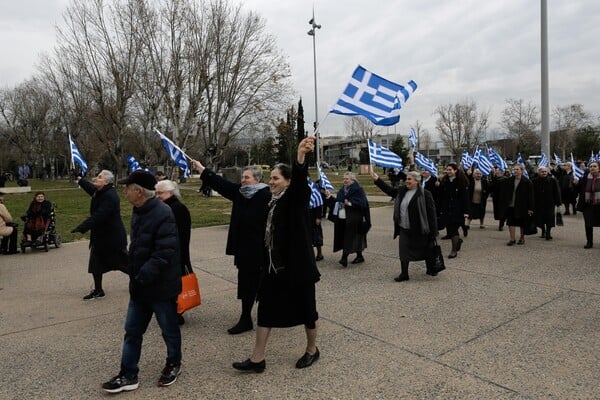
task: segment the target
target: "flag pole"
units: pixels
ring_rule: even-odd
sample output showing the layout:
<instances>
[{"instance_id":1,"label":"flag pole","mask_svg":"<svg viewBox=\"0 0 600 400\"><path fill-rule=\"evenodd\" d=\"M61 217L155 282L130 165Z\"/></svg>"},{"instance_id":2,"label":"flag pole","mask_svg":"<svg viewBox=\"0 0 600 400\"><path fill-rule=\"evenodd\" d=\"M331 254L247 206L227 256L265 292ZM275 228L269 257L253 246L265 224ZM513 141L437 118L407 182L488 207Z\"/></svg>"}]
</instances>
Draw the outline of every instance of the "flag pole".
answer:
<instances>
[{"instance_id":1,"label":"flag pole","mask_svg":"<svg viewBox=\"0 0 600 400\"><path fill-rule=\"evenodd\" d=\"M69 133L69 144L71 159L71 169L73 170L75 169L74 162L73 152L72 143L73 143L71 135Z\"/></svg>"}]
</instances>

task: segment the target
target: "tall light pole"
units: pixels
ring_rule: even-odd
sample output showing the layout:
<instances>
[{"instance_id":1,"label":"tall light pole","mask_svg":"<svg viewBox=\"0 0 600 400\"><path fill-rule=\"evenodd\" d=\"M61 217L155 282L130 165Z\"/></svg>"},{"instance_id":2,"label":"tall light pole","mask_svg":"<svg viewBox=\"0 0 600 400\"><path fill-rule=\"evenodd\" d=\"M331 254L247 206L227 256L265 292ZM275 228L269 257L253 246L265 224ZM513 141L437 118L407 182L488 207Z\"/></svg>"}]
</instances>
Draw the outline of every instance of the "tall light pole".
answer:
<instances>
[{"instance_id":1,"label":"tall light pole","mask_svg":"<svg viewBox=\"0 0 600 400\"><path fill-rule=\"evenodd\" d=\"M549 112L549 88L548 65L548 48L547 25L547 0L541 0L541 118L541 152L550 157Z\"/></svg>"},{"instance_id":2,"label":"tall light pole","mask_svg":"<svg viewBox=\"0 0 600 400\"><path fill-rule=\"evenodd\" d=\"M319 134L318 127L318 113L317 90L317 81L316 58L316 29L321 29L321 25L320 25L315 22L314 11L314 6L313 8L313 13L312 17L309 22L311 28L308 32L308 36L312 36L313 42L313 60L314 82L314 94L315 112L314 131L316 143L315 143L317 151L316 152L316 162L318 167L320 168L321 162L321 150Z\"/></svg>"}]
</instances>

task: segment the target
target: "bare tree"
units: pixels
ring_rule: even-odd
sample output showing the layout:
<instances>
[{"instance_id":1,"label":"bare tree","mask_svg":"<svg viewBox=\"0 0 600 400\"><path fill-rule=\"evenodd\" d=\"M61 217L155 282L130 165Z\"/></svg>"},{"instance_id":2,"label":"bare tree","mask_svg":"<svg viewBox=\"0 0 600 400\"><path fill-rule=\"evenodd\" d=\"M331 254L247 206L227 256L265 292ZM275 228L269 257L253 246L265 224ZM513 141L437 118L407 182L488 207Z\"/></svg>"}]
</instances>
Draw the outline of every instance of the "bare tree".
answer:
<instances>
[{"instance_id":1,"label":"bare tree","mask_svg":"<svg viewBox=\"0 0 600 400\"><path fill-rule=\"evenodd\" d=\"M439 106L434 113L438 117L436 121L436 129L440 134L441 140L449 149L456 159L460 159L461 152L466 149L471 149L485 140L485 135L489 121L489 110L477 114L477 105L474 100L466 99L462 103L450 104L446 106Z\"/></svg>"},{"instance_id":2,"label":"bare tree","mask_svg":"<svg viewBox=\"0 0 600 400\"><path fill-rule=\"evenodd\" d=\"M536 130L540 123L538 108L530 103L525 104L522 99L506 99L506 108L502 111L501 124L508 132L507 136L517 141L517 152L522 152L524 157L539 152L540 146L540 140Z\"/></svg>"},{"instance_id":3,"label":"bare tree","mask_svg":"<svg viewBox=\"0 0 600 400\"><path fill-rule=\"evenodd\" d=\"M562 107L558 106L555 107L552 114L556 132L553 136L555 140L554 147L559 153L564 160L568 151L574 147L574 133L592 124L592 115L583 110L583 105L579 104L573 104L571 105Z\"/></svg>"},{"instance_id":4,"label":"bare tree","mask_svg":"<svg viewBox=\"0 0 600 400\"><path fill-rule=\"evenodd\" d=\"M361 116L354 116L349 118L346 118L344 123L347 132L349 132L351 136L359 137L366 140L370 140L376 132L375 130L375 126L372 122L365 118Z\"/></svg>"}]
</instances>

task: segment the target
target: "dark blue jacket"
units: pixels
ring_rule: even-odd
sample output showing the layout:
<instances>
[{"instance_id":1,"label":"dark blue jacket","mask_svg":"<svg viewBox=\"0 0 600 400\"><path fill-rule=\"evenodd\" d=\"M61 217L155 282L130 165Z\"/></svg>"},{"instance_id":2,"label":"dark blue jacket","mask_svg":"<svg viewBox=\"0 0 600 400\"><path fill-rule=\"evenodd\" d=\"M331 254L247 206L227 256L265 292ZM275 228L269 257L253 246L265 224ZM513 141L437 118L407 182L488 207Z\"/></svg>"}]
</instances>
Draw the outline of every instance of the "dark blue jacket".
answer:
<instances>
[{"instance_id":1,"label":"dark blue jacket","mask_svg":"<svg viewBox=\"0 0 600 400\"><path fill-rule=\"evenodd\" d=\"M162 301L175 299L181 291L181 280L180 259L177 227L174 216L169 206L154 197L146 201L140 208L134 207L131 224L129 255L130 295L134 299L142 301Z\"/></svg>"}]
</instances>

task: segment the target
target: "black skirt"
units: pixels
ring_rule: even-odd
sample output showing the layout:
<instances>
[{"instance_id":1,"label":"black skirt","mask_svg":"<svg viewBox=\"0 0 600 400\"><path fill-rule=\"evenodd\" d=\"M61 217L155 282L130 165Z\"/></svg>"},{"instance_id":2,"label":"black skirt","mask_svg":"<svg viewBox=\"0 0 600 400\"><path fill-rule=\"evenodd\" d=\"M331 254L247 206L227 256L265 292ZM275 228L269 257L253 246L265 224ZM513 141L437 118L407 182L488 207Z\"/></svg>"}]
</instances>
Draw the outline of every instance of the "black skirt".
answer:
<instances>
[{"instance_id":1,"label":"black skirt","mask_svg":"<svg viewBox=\"0 0 600 400\"><path fill-rule=\"evenodd\" d=\"M128 255L125 249L118 251L102 251L98 250L93 246L90 247L90 255L88 267L88 273L95 274L102 274L110 271L117 270L127 273Z\"/></svg>"},{"instance_id":2,"label":"black skirt","mask_svg":"<svg viewBox=\"0 0 600 400\"><path fill-rule=\"evenodd\" d=\"M400 228L399 237L399 257L401 261L418 261L426 259L430 237L427 235L415 234L406 229Z\"/></svg>"},{"instance_id":3,"label":"black skirt","mask_svg":"<svg viewBox=\"0 0 600 400\"><path fill-rule=\"evenodd\" d=\"M318 315L316 308L315 283L311 282L299 284L292 284L284 270L277 273L264 273L258 295L257 325L263 327L291 327L299 325L306 325L310 328L314 328Z\"/></svg>"}]
</instances>

